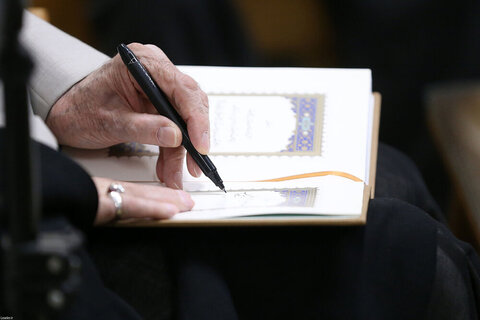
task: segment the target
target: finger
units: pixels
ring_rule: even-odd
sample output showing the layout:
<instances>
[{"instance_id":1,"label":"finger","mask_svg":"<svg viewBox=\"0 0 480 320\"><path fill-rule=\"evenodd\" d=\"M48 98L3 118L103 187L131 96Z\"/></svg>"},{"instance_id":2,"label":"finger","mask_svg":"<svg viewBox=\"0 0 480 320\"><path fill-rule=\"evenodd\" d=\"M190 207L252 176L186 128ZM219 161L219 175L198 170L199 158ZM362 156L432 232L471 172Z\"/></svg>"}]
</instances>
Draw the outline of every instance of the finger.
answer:
<instances>
[{"instance_id":1,"label":"finger","mask_svg":"<svg viewBox=\"0 0 480 320\"><path fill-rule=\"evenodd\" d=\"M200 153L204 154L208 153L210 146L210 134L208 112L208 97L191 77L182 73L177 69L163 52L158 47L151 45L130 44L129 46L137 55L139 59L145 66L160 87L168 97L178 112L186 122L189 135L195 147ZM136 89L142 92L140 88Z\"/></svg>"},{"instance_id":2,"label":"finger","mask_svg":"<svg viewBox=\"0 0 480 320\"><path fill-rule=\"evenodd\" d=\"M167 202L161 202L150 199L147 199L122 193L121 195L122 201L122 212L121 219L136 218L166 219L181 211L178 207L171 203ZM112 221L116 219L115 208L114 204L107 193L101 195L102 214L98 214L95 221L95 225L101 225Z\"/></svg>"},{"instance_id":3,"label":"finger","mask_svg":"<svg viewBox=\"0 0 480 320\"><path fill-rule=\"evenodd\" d=\"M198 151L203 154L207 154L210 148L210 133L208 97L199 87L197 83L189 76L182 73L179 73L176 78L177 86L171 95L173 103L179 113L186 122L188 133L193 144Z\"/></svg>"},{"instance_id":4,"label":"finger","mask_svg":"<svg viewBox=\"0 0 480 320\"><path fill-rule=\"evenodd\" d=\"M171 188L178 189L183 189L183 163L185 156L185 149L182 147L178 147L176 148L166 148L162 149L163 158L162 163L162 174L163 180L166 186Z\"/></svg>"},{"instance_id":5,"label":"finger","mask_svg":"<svg viewBox=\"0 0 480 320\"><path fill-rule=\"evenodd\" d=\"M120 219L139 218L166 219L171 217L177 213L181 211L175 204L168 202L162 202L151 199L144 198L136 196L130 194L122 193L122 209L123 213Z\"/></svg>"},{"instance_id":6,"label":"finger","mask_svg":"<svg viewBox=\"0 0 480 320\"><path fill-rule=\"evenodd\" d=\"M162 116L142 113L128 112L129 113L124 113L121 120L118 121L122 123L118 128L118 135L124 142L131 141L147 144L157 145L163 147L177 147L181 144L182 138L181 132L177 126L172 121L167 118Z\"/></svg>"},{"instance_id":7,"label":"finger","mask_svg":"<svg viewBox=\"0 0 480 320\"><path fill-rule=\"evenodd\" d=\"M124 195L134 196L139 198L143 198L163 203L167 202L173 204L181 211L185 211L189 210L193 207L194 203L190 195L186 192L182 190L178 190L167 188L162 187L157 185L143 185L138 184L122 183L124 187L125 191Z\"/></svg>"},{"instance_id":8,"label":"finger","mask_svg":"<svg viewBox=\"0 0 480 320\"><path fill-rule=\"evenodd\" d=\"M120 194L122 212L121 219L136 218L143 218L162 219L169 218L178 212L191 210L194 204L193 200L189 194L181 190L175 190L158 186L153 186L121 182L125 190L124 192ZM107 192L99 191L99 212L96 217L95 221L95 225L101 225L116 219L114 203ZM95 178L96 187L102 190L107 189L106 185L111 183L111 179Z\"/></svg>"},{"instance_id":9,"label":"finger","mask_svg":"<svg viewBox=\"0 0 480 320\"><path fill-rule=\"evenodd\" d=\"M188 153L187 154L187 159L186 157L188 172L193 176L198 178L199 177L202 175L202 172L199 166L198 165Z\"/></svg>"}]
</instances>

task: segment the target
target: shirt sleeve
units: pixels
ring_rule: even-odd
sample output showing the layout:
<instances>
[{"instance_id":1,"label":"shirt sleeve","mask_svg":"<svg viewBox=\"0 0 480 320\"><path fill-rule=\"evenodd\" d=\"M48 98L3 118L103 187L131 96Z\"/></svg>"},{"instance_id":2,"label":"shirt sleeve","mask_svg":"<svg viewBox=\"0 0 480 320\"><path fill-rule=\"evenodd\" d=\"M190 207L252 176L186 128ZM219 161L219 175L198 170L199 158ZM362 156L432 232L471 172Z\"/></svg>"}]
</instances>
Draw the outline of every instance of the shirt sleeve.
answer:
<instances>
[{"instance_id":1,"label":"shirt sleeve","mask_svg":"<svg viewBox=\"0 0 480 320\"><path fill-rule=\"evenodd\" d=\"M93 181L85 171L76 163L62 154L38 142L33 142L37 163L40 163L39 170L35 175L40 179L41 185L41 206L42 217L65 217L74 225L78 228L84 231L89 231L93 226L98 207L98 195L97 190ZM8 186L6 183L5 161L5 157L0 157L0 222L5 223ZM6 136L4 128L0 128L0 156L6 153Z\"/></svg>"},{"instance_id":2,"label":"shirt sleeve","mask_svg":"<svg viewBox=\"0 0 480 320\"><path fill-rule=\"evenodd\" d=\"M76 83L109 60L109 57L30 13L26 12L24 15L24 23L21 36L21 41L28 51L34 62L35 66L34 71L29 83L29 89L32 105L34 112L45 119L54 103L70 88Z\"/></svg>"},{"instance_id":3,"label":"shirt sleeve","mask_svg":"<svg viewBox=\"0 0 480 320\"><path fill-rule=\"evenodd\" d=\"M39 149L41 168L42 202L42 212L44 216L63 216L69 219L70 222L81 230L86 231L90 230L93 226L98 207L98 194L95 184L86 171L72 160L60 153L44 145L37 143Z\"/></svg>"}]
</instances>

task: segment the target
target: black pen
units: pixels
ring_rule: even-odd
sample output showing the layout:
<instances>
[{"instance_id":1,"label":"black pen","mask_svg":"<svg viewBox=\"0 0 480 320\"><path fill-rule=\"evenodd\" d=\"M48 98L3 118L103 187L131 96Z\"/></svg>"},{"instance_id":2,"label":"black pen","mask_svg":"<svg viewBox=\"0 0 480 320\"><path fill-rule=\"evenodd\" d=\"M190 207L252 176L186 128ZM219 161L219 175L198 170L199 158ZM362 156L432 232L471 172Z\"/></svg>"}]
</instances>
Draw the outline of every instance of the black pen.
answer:
<instances>
[{"instance_id":1,"label":"black pen","mask_svg":"<svg viewBox=\"0 0 480 320\"><path fill-rule=\"evenodd\" d=\"M217 172L216 168L208 156L200 154L193 145L189 137L186 124L179 114L171 104L165 94L151 76L132 51L124 44L120 44L117 48L119 54L130 72L156 109L160 114L170 119L178 126L182 133L182 144L193 159L198 165L204 174L211 179L213 183L223 191L226 192L222 180Z\"/></svg>"}]
</instances>

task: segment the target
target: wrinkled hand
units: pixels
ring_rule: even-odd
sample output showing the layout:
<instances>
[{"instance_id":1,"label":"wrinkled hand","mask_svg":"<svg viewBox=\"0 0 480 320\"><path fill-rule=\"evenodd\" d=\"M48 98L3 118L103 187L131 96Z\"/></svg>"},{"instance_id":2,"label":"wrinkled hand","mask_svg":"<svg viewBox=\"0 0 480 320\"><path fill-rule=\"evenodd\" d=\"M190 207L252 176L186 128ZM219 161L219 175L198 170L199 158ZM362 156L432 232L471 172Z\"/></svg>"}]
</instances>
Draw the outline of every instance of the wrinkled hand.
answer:
<instances>
[{"instance_id":1,"label":"wrinkled hand","mask_svg":"<svg viewBox=\"0 0 480 320\"><path fill-rule=\"evenodd\" d=\"M122 219L137 218L166 219L181 211L187 211L192 208L194 203L190 195L182 190L176 190L159 186L138 184L134 183L120 182L126 191L121 194L122 200ZM115 208L112 200L107 193L108 187L114 181L106 178L93 177L97 189L99 202L94 225L102 225L110 222L115 219Z\"/></svg>"},{"instance_id":2,"label":"wrinkled hand","mask_svg":"<svg viewBox=\"0 0 480 320\"><path fill-rule=\"evenodd\" d=\"M182 173L185 150L180 146L182 138L181 132L173 122L158 114L117 54L114 58L74 86L61 97L52 108L47 118L46 122L61 144L82 148L101 148L124 142L134 141L141 143L157 145L160 147L160 154L157 164L157 176L169 187L182 189ZM133 43L128 46L136 55L168 97L170 101L185 121L192 142L200 153L205 154L209 151L209 137L208 98L192 78L180 72L157 46ZM201 171L193 160L188 155L187 166L190 174L197 177L201 175Z\"/></svg>"}]
</instances>

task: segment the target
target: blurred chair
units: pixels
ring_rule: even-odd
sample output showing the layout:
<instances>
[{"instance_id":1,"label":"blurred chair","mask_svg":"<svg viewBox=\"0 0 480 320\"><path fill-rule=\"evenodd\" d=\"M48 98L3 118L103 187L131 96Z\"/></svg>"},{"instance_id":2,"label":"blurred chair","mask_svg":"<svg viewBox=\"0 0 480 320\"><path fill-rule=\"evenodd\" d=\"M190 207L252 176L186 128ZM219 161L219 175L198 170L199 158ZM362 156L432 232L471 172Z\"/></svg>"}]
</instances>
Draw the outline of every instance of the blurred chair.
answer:
<instances>
[{"instance_id":1,"label":"blurred chair","mask_svg":"<svg viewBox=\"0 0 480 320\"><path fill-rule=\"evenodd\" d=\"M28 10L29 11L33 14L42 19L46 21L50 21L50 17L48 9L47 9L43 7L29 7Z\"/></svg>"},{"instance_id":2,"label":"blurred chair","mask_svg":"<svg viewBox=\"0 0 480 320\"><path fill-rule=\"evenodd\" d=\"M93 41L92 33L87 16L87 7L88 1L82 0L30 0L29 5L33 8L41 8L39 17L46 18L40 14L42 14L42 10L47 12L47 21L66 32L91 45ZM30 11L35 14L40 11L35 9Z\"/></svg>"},{"instance_id":3,"label":"blurred chair","mask_svg":"<svg viewBox=\"0 0 480 320\"><path fill-rule=\"evenodd\" d=\"M331 67L335 66L336 58L334 44L334 32L332 22L325 1L313 0L233 0L244 23L243 24L256 49L261 53L263 59L262 63L269 66L298 66Z\"/></svg>"},{"instance_id":4,"label":"blurred chair","mask_svg":"<svg viewBox=\"0 0 480 320\"><path fill-rule=\"evenodd\" d=\"M480 83L471 83L456 83L440 85L429 89L427 93L427 113L429 124L438 147L442 154L454 185L451 208L448 215L451 228L461 239L471 242L478 250L480 246Z\"/></svg>"}]
</instances>

